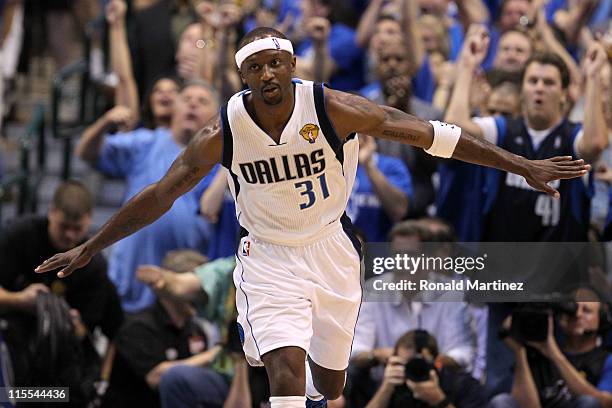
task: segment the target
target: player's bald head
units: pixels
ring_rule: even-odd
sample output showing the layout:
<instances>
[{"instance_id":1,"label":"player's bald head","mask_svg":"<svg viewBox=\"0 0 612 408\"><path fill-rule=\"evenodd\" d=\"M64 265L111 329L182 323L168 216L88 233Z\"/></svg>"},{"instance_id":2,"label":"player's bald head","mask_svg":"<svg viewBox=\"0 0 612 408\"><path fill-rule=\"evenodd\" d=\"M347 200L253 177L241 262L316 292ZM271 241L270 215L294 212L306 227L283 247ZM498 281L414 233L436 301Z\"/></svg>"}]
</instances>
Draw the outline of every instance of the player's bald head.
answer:
<instances>
[{"instance_id":1,"label":"player's bald head","mask_svg":"<svg viewBox=\"0 0 612 408\"><path fill-rule=\"evenodd\" d=\"M288 38L281 32L273 28L267 27L258 27L246 33L241 40L238 47L239 49L252 42L262 38L270 37L274 37L284 39Z\"/></svg>"}]
</instances>

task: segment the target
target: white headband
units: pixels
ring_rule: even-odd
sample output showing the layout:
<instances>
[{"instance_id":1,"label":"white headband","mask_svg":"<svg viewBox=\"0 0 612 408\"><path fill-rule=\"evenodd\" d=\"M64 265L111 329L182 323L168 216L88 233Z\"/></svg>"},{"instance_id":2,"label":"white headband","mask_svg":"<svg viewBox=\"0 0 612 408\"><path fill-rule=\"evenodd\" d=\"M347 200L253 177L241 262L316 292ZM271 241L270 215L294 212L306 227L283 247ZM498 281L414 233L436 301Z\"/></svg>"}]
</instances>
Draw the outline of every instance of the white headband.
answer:
<instances>
[{"instance_id":1,"label":"white headband","mask_svg":"<svg viewBox=\"0 0 612 408\"><path fill-rule=\"evenodd\" d=\"M239 69L244 60L255 53L265 50L283 50L288 52L293 55L293 47L290 40L273 37L267 37L259 39L247 44L237 51L235 55L236 63Z\"/></svg>"}]
</instances>

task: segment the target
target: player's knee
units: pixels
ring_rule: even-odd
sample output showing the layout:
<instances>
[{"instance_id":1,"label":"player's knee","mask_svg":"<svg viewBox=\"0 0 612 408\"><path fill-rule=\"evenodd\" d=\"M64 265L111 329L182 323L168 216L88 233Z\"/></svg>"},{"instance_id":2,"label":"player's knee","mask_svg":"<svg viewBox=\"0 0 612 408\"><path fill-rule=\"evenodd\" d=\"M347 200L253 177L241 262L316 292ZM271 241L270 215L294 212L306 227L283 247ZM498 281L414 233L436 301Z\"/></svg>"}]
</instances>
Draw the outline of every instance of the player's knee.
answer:
<instances>
[{"instance_id":1,"label":"player's knee","mask_svg":"<svg viewBox=\"0 0 612 408\"><path fill-rule=\"evenodd\" d=\"M274 395L303 395L305 386L305 374L304 355L303 351L297 353L294 346L282 349L278 349L264 355L264 362L270 383L271 389Z\"/></svg>"},{"instance_id":2,"label":"player's knee","mask_svg":"<svg viewBox=\"0 0 612 408\"><path fill-rule=\"evenodd\" d=\"M315 387L323 396L329 400L333 400L338 398L342 395L344 387L345 379L344 375L341 376L327 377L323 380L318 381L315 377L313 380Z\"/></svg>"}]
</instances>

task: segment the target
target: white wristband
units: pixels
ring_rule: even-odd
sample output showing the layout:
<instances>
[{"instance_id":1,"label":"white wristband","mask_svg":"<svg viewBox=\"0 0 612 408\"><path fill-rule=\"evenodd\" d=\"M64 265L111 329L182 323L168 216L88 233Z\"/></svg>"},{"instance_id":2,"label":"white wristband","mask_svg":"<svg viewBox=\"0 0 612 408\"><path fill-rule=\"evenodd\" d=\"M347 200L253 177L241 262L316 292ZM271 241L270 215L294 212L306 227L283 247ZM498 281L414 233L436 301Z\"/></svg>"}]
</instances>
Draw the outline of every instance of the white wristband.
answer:
<instances>
[{"instance_id":1,"label":"white wristband","mask_svg":"<svg viewBox=\"0 0 612 408\"><path fill-rule=\"evenodd\" d=\"M431 147L424 152L437 157L450 158L453 153L461 135L461 129L459 126L438 121L428 121L432 124L434 131L434 138Z\"/></svg>"}]
</instances>

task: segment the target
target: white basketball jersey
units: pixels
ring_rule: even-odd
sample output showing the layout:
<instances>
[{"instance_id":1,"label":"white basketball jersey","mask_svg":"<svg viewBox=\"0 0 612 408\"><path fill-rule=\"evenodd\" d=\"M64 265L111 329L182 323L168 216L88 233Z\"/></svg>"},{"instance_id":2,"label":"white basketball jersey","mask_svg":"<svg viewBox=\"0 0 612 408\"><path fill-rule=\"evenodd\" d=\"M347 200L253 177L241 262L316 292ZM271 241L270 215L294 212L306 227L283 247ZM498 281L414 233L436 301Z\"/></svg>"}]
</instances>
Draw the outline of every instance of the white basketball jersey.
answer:
<instances>
[{"instance_id":1,"label":"white basketball jersey","mask_svg":"<svg viewBox=\"0 0 612 408\"><path fill-rule=\"evenodd\" d=\"M221 110L224 143L223 152L223 165L229 169L228 184L236 202L236 215L241 226L255 238L280 245L298 246L314 242L342 224L351 223L344 213L355 178L358 160L358 142L356 137L351 137L345 142L338 138L325 111L323 86L309 81L295 79L295 103L293 112L282 133L278 144L257 125L246 110L244 100L249 91L245 91L235 94Z\"/></svg>"}]
</instances>

